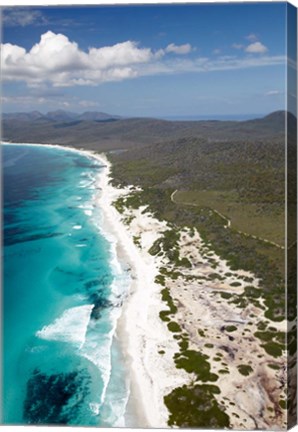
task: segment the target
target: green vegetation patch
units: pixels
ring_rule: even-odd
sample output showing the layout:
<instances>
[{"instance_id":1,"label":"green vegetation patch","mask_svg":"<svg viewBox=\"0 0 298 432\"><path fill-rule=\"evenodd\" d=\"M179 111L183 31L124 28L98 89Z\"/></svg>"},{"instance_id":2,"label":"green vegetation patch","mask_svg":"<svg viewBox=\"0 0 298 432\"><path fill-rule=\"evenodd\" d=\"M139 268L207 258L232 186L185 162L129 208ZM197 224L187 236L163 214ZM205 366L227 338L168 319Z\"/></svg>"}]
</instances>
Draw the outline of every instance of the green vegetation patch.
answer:
<instances>
[{"instance_id":1,"label":"green vegetation patch","mask_svg":"<svg viewBox=\"0 0 298 432\"><path fill-rule=\"evenodd\" d=\"M184 257L181 260L180 258L179 265L179 266L187 268L191 268L192 266L192 265L188 258Z\"/></svg>"},{"instance_id":2,"label":"green vegetation patch","mask_svg":"<svg viewBox=\"0 0 298 432\"><path fill-rule=\"evenodd\" d=\"M205 346L205 347L210 349L214 347L214 345L210 343L206 343Z\"/></svg>"},{"instance_id":3,"label":"green vegetation patch","mask_svg":"<svg viewBox=\"0 0 298 432\"><path fill-rule=\"evenodd\" d=\"M207 360L208 356L196 351L192 350L183 350L183 351L174 355L175 364L177 368L185 369L189 373L196 373L197 379L203 382L209 382L207 381L213 382L217 380L218 376L215 374L210 372L211 367Z\"/></svg>"},{"instance_id":4,"label":"green vegetation patch","mask_svg":"<svg viewBox=\"0 0 298 432\"><path fill-rule=\"evenodd\" d=\"M221 297L225 299L230 299L232 296L232 294L224 292L220 292Z\"/></svg>"},{"instance_id":5,"label":"green vegetation patch","mask_svg":"<svg viewBox=\"0 0 298 432\"><path fill-rule=\"evenodd\" d=\"M174 333L178 333L181 332L181 327L178 325L179 324L173 321L172 321L167 324L169 325L167 325L169 330Z\"/></svg>"},{"instance_id":6,"label":"green vegetation patch","mask_svg":"<svg viewBox=\"0 0 298 432\"><path fill-rule=\"evenodd\" d=\"M265 313L265 317L273 321L283 321L285 318L285 299L284 286L281 286L281 287L270 295L271 296L266 296L265 301L265 305L267 309Z\"/></svg>"},{"instance_id":7,"label":"green vegetation patch","mask_svg":"<svg viewBox=\"0 0 298 432\"><path fill-rule=\"evenodd\" d=\"M247 297L254 298L258 298L262 296L262 291L260 289L253 286L246 286L244 289L245 294Z\"/></svg>"},{"instance_id":8,"label":"green vegetation patch","mask_svg":"<svg viewBox=\"0 0 298 432\"><path fill-rule=\"evenodd\" d=\"M170 290L167 288L163 288L161 292L162 299L167 305L169 309L160 312L159 315L162 320L167 322L171 320L170 319L169 316L175 314L177 311L177 307L176 307L170 294ZM162 282L164 282L164 280L165 279L161 279ZM162 278L162 274L161 277Z\"/></svg>"},{"instance_id":9,"label":"green vegetation patch","mask_svg":"<svg viewBox=\"0 0 298 432\"><path fill-rule=\"evenodd\" d=\"M245 376L246 376L250 375L253 371L254 370L250 367L252 366L246 365L240 365L237 367L239 372L240 373Z\"/></svg>"},{"instance_id":10,"label":"green vegetation patch","mask_svg":"<svg viewBox=\"0 0 298 432\"><path fill-rule=\"evenodd\" d=\"M209 207L221 213L224 220L230 219L232 228L237 230L246 232L250 235L254 235L263 238L282 244L284 243L283 220L284 214L282 210L277 211L276 206L266 202L267 207L271 209L271 214L269 210L260 212L258 206L253 202L240 202L239 197L235 192L220 191L212 190L197 190L184 192L180 191L175 194L175 202L186 205L196 205L202 207ZM250 220L254 221L253 225ZM225 168L221 167L222 171Z\"/></svg>"},{"instance_id":11,"label":"green vegetation patch","mask_svg":"<svg viewBox=\"0 0 298 432\"><path fill-rule=\"evenodd\" d=\"M261 332L262 331L258 331L253 334L258 338L263 341L271 341L274 336L271 332L266 331L265 333L265 331Z\"/></svg>"},{"instance_id":12,"label":"green vegetation patch","mask_svg":"<svg viewBox=\"0 0 298 432\"><path fill-rule=\"evenodd\" d=\"M266 330L267 327L267 323L263 321L262 321L258 323L257 327L258 329L264 331L262 330Z\"/></svg>"},{"instance_id":13,"label":"green vegetation patch","mask_svg":"<svg viewBox=\"0 0 298 432\"><path fill-rule=\"evenodd\" d=\"M188 349L189 345L188 338L184 337L181 338L183 339L179 342L179 346L182 351L184 351Z\"/></svg>"},{"instance_id":14,"label":"green vegetation patch","mask_svg":"<svg viewBox=\"0 0 298 432\"><path fill-rule=\"evenodd\" d=\"M170 312L168 311L160 311L159 316L162 321L166 322L170 322L170 320L169 316Z\"/></svg>"},{"instance_id":15,"label":"green vegetation patch","mask_svg":"<svg viewBox=\"0 0 298 432\"><path fill-rule=\"evenodd\" d=\"M155 241L148 251L150 254L154 256L159 254L162 250L161 248L162 240L161 238Z\"/></svg>"},{"instance_id":16,"label":"green vegetation patch","mask_svg":"<svg viewBox=\"0 0 298 432\"><path fill-rule=\"evenodd\" d=\"M219 280L223 280L223 279L220 274L215 273L211 273L210 275L209 273L209 280L217 280L215 279Z\"/></svg>"},{"instance_id":17,"label":"green vegetation patch","mask_svg":"<svg viewBox=\"0 0 298 432\"><path fill-rule=\"evenodd\" d=\"M163 286L165 286L165 276L160 274L161 275L157 275L155 279L155 283L159 284Z\"/></svg>"},{"instance_id":18,"label":"green vegetation patch","mask_svg":"<svg viewBox=\"0 0 298 432\"><path fill-rule=\"evenodd\" d=\"M269 355L276 358L282 356L282 350L286 348L285 347L280 345L275 342L269 342L263 345L262 346Z\"/></svg>"},{"instance_id":19,"label":"green vegetation patch","mask_svg":"<svg viewBox=\"0 0 298 432\"><path fill-rule=\"evenodd\" d=\"M279 370L280 368L280 366L276 364L268 364L268 368L269 367L274 370Z\"/></svg>"},{"instance_id":20,"label":"green vegetation patch","mask_svg":"<svg viewBox=\"0 0 298 432\"><path fill-rule=\"evenodd\" d=\"M214 395L219 393L220 391L218 387L211 385L202 385L188 386L184 385L175 389L169 394L164 397L164 401L170 413L168 425L183 428L204 428L217 429L228 428L230 424L228 415L222 410L215 398Z\"/></svg>"},{"instance_id":21,"label":"green vegetation patch","mask_svg":"<svg viewBox=\"0 0 298 432\"><path fill-rule=\"evenodd\" d=\"M121 197L119 198L115 201L113 203L114 206L119 213L123 214L125 212L126 206L124 204L124 199L125 198Z\"/></svg>"},{"instance_id":22,"label":"green vegetation patch","mask_svg":"<svg viewBox=\"0 0 298 432\"><path fill-rule=\"evenodd\" d=\"M267 353L275 357L282 355L282 350L286 350L286 333L284 332L272 331L258 331L253 334L263 342L266 342L266 344L261 346L265 349Z\"/></svg>"},{"instance_id":23,"label":"green vegetation patch","mask_svg":"<svg viewBox=\"0 0 298 432\"><path fill-rule=\"evenodd\" d=\"M172 228L164 231L162 237L158 238L153 244L148 251L152 256L159 255L164 253L171 263L178 267L191 268L192 265L189 259L185 257L180 258L180 252L178 243L180 238L180 230L176 228Z\"/></svg>"},{"instance_id":24,"label":"green vegetation patch","mask_svg":"<svg viewBox=\"0 0 298 432\"><path fill-rule=\"evenodd\" d=\"M134 236L133 239L134 243L139 247L141 247L141 237L139 236Z\"/></svg>"},{"instance_id":25,"label":"green vegetation patch","mask_svg":"<svg viewBox=\"0 0 298 432\"><path fill-rule=\"evenodd\" d=\"M228 325L230 326L225 326L225 330L228 332L233 332L237 330L237 327L233 325Z\"/></svg>"},{"instance_id":26,"label":"green vegetation patch","mask_svg":"<svg viewBox=\"0 0 298 432\"><path fill-rule=\"evenodd\" d=\"M233 287L238 287L242 285L240 282L233 282L229 285Z\"/></svg>"},{"instance_id":27,"label":"green vegetation patch","mask_svg":"<svg viewBox=\"0 0 298 432\"><path fill-rule=\"evenodd\" d=\"M154 162L149 161L147 156L146 158L142 159L126 161L124 166L119 164L118 163L116 167L117 171L117 176L123 177L123 184L137 184L141 183L146 186L151 185L160 184L170 176L175 174L177 171L173 167L169 166L165 167L161 170L159 166Z\"/></svg>"}]
</instances>

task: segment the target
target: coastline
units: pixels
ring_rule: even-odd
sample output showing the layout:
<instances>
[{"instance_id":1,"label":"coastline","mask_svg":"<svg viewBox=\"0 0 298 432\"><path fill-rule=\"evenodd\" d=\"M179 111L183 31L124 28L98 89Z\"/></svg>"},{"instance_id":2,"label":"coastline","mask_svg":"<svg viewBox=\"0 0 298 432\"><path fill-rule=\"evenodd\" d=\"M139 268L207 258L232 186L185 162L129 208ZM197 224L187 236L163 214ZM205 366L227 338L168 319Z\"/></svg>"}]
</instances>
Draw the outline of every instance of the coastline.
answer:
<instances>
[{"instance_id":1,"label":"coastline","mask_svg":"<svg viewBox=\"0 0 298 432\"><path fill-rule=\"evenodd\" d=\"M196 229L193 234L186 228L179 231L179 246L180 256L191 261L191 269L183 269L176 279L168 278L166 284L178 308L175 319L189 338L190 349L195 349L214 360L221 349L222 355L221 361L210 361L211 372L218 375L217 385L222 393L215 398L228 414L233 428L261 429L284 427L285 413L277 406L282 393L275 385L284 380L285 354L275 360L262 349L259 339L253 336L259 329L258 325L263 319L263 311L257 308L253 303L244 308L228 301L233 296L241 296L252 284L257 290L260 282L251 273L239 270L234 271L204 243ZM112 241L118 261L126 266L131 276L131 283L118 320L115 335L126 359L131 391L127 405L125 421L127 427L149 427L166 428L169 414L163 398L179 386L188 385L194 378L194 374L177 367L173 358L180 349L178 341L169 329L167 322L161 319L159 313L167 306L161 296L162 286L155 281L162 267L173 268L165 256L147 252L169 227L168 223L157 220L145 206L133 209L126 207L124 213L119 213L113 204L116 200L137 192L136 187L118 188L111 185L111 165L105 156L87 150L49 144L49 146L77 152L96 159L104 165L96 183L101 193L96 192L96 204L102 209L103 215L101 230ZM253 371L248 377L239 372L243 358ZM286 331L286 322L271 322L278 331ZM280 370L268 369L268 364L274 364ZM269 413L268 407L275 412L275 417ZM262 306L262 295L258 300ZM260 419L259 412L265 413ZM235 327L231 332L227 328ZM218 277L212 279L215 273Z\"/></svg>"},{"instance_id":2,"label":"coastline","mask_svg":"<svg viewBox=\"0 0 298 432\"><path fill-rule=\"evenodd\" d=\"M167 427L168 412L163 403L164 394L174 388L189 381L188 375L185 371L176 369L173 359L174 352L178 351L178 345L176 341L170 341L171 335L166 325L159 319L159 312L164 306L160 293L160 286L155 283L155 278L158 274L159 266L155 259L145 250L141 251L133 242L133 234L123 222L113 203L121 196L125 196L130 192L130 188L124 189L117 189L110 185L110 162L101 154L99 158L106 164L105 173L100 175L99 186L102 190L102 194L98 201L103 211L104 217L103 229L113 234L117 240L117 254L119 260L129 264L131 275L131 285L118 322L116 334L122 348L128 357L131 387L131 394L128 402L127 427L151 427L160 428ZM147 219L146 225L153 224L154 228L148 239L149 245L158 237L158 233L165 229L166 225L155 220L152 215L139 213L139 223L144 224L142 219ZM168 357L162 360L157 347L167 345ZM132 419L136 415L137 423ZM165 365L160 367L161 360ZM171 381L172 385L166 382Z\"/></svg>"},{"instance_id":3,"label":"coastline","mask_svg":"<svg viewBox=\"0 0 298 432\"><path fill-rule=\"evenodd\" d=\"M51 144L25 143L4 143L4 144L28 146L42 146L76 152L95 159L103 165L103 169L98 176L96 184L100 192L96 191L95 202L102 210L103 217L99 227L101 233L105 236L112 246L112 254L124 268L127 268L131 276L131 283L119 317L118 316L114 337L120 345L129 375L128 379L130 390L125 417L125 427L154 427L158 428L167 427L168 412L163 402L163 394L190 380L186 371L176 369L173 359L173 354L179 349L176 341L169 341L171 335L165 324L159 318L159 312L164 306L160 294L160 287L153 282L159 271L154 258L145 251L142 255L133 241L131 234L121 219L121 215L117 212L112 203L118 198L129 193L130 189L117 189L110 185L110 163L104 155L83 149ZM160 356L155 348L159 344L163 346L169 345L167 360L164 359L164 367L160 369ZM159 379L161 370L166 370L166 374L172 385L163 385L163 381ZM166 224L161 222L160 230L156 231L155 237L165 228ZM150 215L150 219L156 228L156 220ZM155 376L151 376L150 368L155 369ZM154 234L148 241L152 243L155 239ZM147 358L151 350L153 358ZM171 367L165 365L169 362L171 363ZM155 364L152 368L152 359Z\"/></svg>"}]
</instances>

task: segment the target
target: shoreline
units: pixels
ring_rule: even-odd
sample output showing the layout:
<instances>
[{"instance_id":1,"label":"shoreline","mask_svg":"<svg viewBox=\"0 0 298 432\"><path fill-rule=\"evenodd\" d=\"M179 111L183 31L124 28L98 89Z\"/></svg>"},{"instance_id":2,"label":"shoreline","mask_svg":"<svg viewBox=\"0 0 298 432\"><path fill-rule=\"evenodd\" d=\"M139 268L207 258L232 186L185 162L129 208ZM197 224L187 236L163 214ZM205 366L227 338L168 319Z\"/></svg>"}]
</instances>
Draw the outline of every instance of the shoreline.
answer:
<instances>
[{"instance_id":1,"label":"shoreline","mask_svg":"<svg viewBox=\"0 0 298 432\"><path fill-rule=\"evenodd\" d=\"M130 387L125 418L125 426L135 428L154 427L158 428L167 427L166 421L168 414L165 406L161 407L163 388L157 389L159 382L152 379L144 358L144 342L153 330L152 346L156 346L156 334L154 330L159 327L160 331L156 333L162 341L166 341L171 335L166 326L159 318L158 313L164 306L160 294L160 287L154 283L154 278L159 273L153 258L149 255L150 263L145 263L127 228L121 219L121 215L117 211L112 204L119 196L128 194L130 190L117 189L110 185L110 164L105 155L83 149L51 144L25 143L3 143L10 145L33 146L42 146L75 152L95 159L103 165L95 183L101 192L95 192L95 205L100 207L103 217L99 229L111 245L119 264L128 267L131 278L131 282L120 315L117 320L115 332L113 338L119 343L129 376ZM145 296L149 300L151 286L154 286L155 303L154 308L157 312L148 326L146 320L142 322L142 318L146 317L148 303L143 300ZM182 382L189 379L186 372L177 370L172 360L172 369L173 375L183 375ZM177 342L173 341L173 354L178 348ZM147 282L144 286L144 274L147 278ZM159 355L156 351L155 356L157 360ZM140 323L136 329L136 322Z\"/></svg>"},{"instance_id":2,"label":"shoreline","mask_svg":"<svg viewBox=\"0 0 298 432\"><path fill-rule=\"evenodd\" d=\"M163 232L173 228L165 221L160 221L144 206L137 208L130 208L124 204L124 211L120 213L113 204L117 200L138 192L136 187L117 188L111 185L111 164L104 154L65 146L29 143L20 145L43 145L77 152L96 159L104 165L98 177L98 189L95 193L96 204L101 208L103 216L101 230L112 237L118 262L127 265L132 280L118 319L114 336L121 348L129 374L130 392L126 408L125 427L144 427L167 428L169 413L163 398L178 387L190 384L196 375L177 367L173 356L182 351L177 334L169 329L168 320L162 320L159 313L168 307L160 294L165 286L169 291L177 311L172 316L187 336L189 349L201 353L210 360L210 371L218 376L216 383L221 393L214 399L229 417L231 429L258 429L283 428L285 424L285 413L279 406L282 395L278 385L285 380L286 354L274 358L262 348L262 342L255 335L264 319L262 292L254 302L244 306L230 300L241 298L247 288L259 289L259 281L252 273L241 270L232 270L226 261L215 254L207 243L203 242L197 229L179 228L177 246L181 258L189 260L190 268L175 267L165 254L150 254L149 250L157 240L163 236ZM167 275L163 284L156 283L156 276L161 277L161 268L178 272L175 278ZM279 332L286 331L286 322L268 321ZM243 365L248 369L241 372ZM260 419L259 412L265 413Z\"/></svg>"},{"instance_id":3,"label":"shoreline","mask_svg":"<svg viewBox=\"0 0 298 432\"><path fill-rule=\"evenodd\" d=\"M117 189L110 185L110 163L105 156L100 155L106 166L105 173L100 175L99 185L102 190L102 194L98 201L103 211L104 217L103 228L115 235L117 242L117 255L119 260L129 264L131 273L131 285L117 324L116 335L124 352L129 357L131 392L127 407L127 415L128 427L149 427L162 428L167 427L168 412L163 403L163 394L168 385L163 386L163 369L159 370L160 355L156 347L160 344L172 345L169 351L173 353L179 348L176 341L168 342L171 335L166 325L159 319L159 313L164 307L160 292L160 286L155 283L155 278L158 274L159 269L155 259L145 251L141 251L134 243L131 232L123 222L120 215L112 204L116 199L129 193L131 188ZM188 375L184 371L180 371L176 368L173 360L169 358L172 363L171 370L166 369L174 383L173 388L182 383L189 381ZM160 223L160 229L164 229L165 223ZM137 424L131 418L136 414ZM151 215L148 220L155 221ZM149 351L151 356L148 362Z\"/></svg>"}]
</instances>

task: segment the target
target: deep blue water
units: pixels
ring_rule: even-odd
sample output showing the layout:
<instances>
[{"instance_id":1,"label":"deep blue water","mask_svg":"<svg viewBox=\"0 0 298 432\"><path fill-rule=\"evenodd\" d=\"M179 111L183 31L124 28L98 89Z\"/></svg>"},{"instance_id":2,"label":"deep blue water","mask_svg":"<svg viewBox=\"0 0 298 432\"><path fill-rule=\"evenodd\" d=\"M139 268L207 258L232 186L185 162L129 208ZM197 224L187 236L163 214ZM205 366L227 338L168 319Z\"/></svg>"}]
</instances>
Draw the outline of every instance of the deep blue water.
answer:
<instances>
[{"instance_id":1,"label":"deep blue water","mask_svg":"<svg viewBox=\"0 0 298 432\"><path fill-rule=\"evenodd\" d=\"M88 426L123 426L123 415L127 398L127 385L121 352L113 338L116 320L119 315L129 276L116 260L112 242L101 229L101 212L94 198L100 194L96 181L102 169L98 161L77 152L44 146L13 145L2 145L3 187L3 382L3 403L2 424L62 424Z\"/></svg>"}]
</instances>

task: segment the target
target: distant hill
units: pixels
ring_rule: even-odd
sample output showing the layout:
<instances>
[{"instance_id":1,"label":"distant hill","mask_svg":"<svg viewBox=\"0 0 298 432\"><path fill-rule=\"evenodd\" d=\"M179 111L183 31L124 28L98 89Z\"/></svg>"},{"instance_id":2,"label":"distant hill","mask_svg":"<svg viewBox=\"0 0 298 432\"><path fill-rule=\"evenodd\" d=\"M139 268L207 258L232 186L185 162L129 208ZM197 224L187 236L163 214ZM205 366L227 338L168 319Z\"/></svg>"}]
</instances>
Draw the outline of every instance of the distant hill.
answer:
<instances>
[{"instance_id":1,"label":"distant hill","mask_svg":"<svg viewBox=\"0 0 298 432\"><path fill-rule=\"evenodd\" d=\"M48 119L50 120L59 122L64 121L72 121L76 119L77 118L77 114L75 114L75 113L62 110L55 110L57 111L53 111L49 112L43 116L44 119Z\"/></svg>"},{"instance_id":2,"label":"distant hill","mask_svg":"<svg viewBox=\"0 0 298 432\"><path fill-rule=\"evenodd\" d=\"M182 139L204 139L211 143L225 142L238 140L253 141L261 139L277 139L281 141L284 137L285 125L285 112L279 111L259 119L244 121L170 121L151 118L125 118L100 112L87 112L80 114L58 110L45 114L35 111L28 113L15 113L3 114L2 125L2 138L7 141L49 143L82 147L100 151L106 151L120 149L127 149L170 142ZM290 124L295 124L295 118L289 118Z\"/></svg>"},{"instance_id":3,"label":"distant hill","mask_svg":"<svg viewBox=\"0 0 298 432\"><path fill-rule=\"evenodd\" d=\"M19 121L28 122L44 120L44 121L61 122L86 121L110 121L117 120L121 118L120 116L112 115L107 113L92 111L85 112L81 114L63 110L54 110L56 111L51 111L45 114L43 114L38 111L27 112L5 113L4 112L2 116L3 120Z\"/></svg>"},{"instance_id":4,"label":"distant hill","mask_svg":"<svg viewBox=\"0 0 298 432\"><path fill-rule=\"evenodd\" d=\"M276 111L260 119L248 120L246 122L247 126L255 128L259 128L260 126L263 128L269 128L273 132L271 133L278 132L285 129L285 111Z\"/></svg>"},{"instance_id":5,"label":"distant hill","mask_svg":"<svg viewBox=\"0 0 298 432\"><path fill-rule=\"evenodd\" d=\"M89 111L87 112L82 113L84 114L79 115L78 119L84 121L101 121L118 120L122 117L118 116L112 115L102 112L99 112Z\"/></svg>"},{"instance_id":6,"label":"distant hill","mask_svg":"<svg viewBox=\"0 0 298 432\"><path fill-rule=\"evenodd\" d=\"M33 121L44 117L44 115L38 111L33 111L31 112L25 112L7 113L3 113L2 116L3 120L22 121Z\"/></svg>"}]
</instances>

